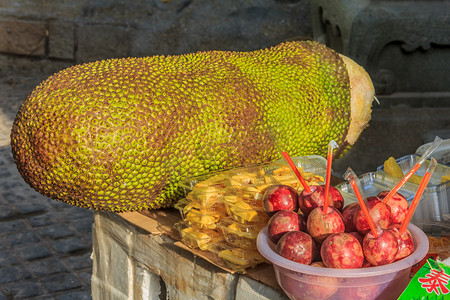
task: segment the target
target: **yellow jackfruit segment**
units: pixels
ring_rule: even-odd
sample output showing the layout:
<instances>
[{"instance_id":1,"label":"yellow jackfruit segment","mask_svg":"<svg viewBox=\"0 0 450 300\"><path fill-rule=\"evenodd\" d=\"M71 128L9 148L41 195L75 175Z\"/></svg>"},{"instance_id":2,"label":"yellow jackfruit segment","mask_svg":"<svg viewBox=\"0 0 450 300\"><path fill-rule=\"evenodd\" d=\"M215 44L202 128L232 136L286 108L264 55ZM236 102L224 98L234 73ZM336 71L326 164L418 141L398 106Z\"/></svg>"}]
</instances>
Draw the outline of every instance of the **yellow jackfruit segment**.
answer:
<instances>
[{"instance_id":1,"label":"yellow jackfruit segment","mask_svg":"<svg viewBox=\"0 0 450 300\"><path fill-rule=\"evenodd\" d=\"M384 169L386 173L390 175L395 177L402 178L404 175L402 170L393 157L389 157L384 163Z\"/></svg>"},{"instance_id":2,"label":"yellow jackfruit segment","mask_svg":"<svg viewBox=\"0 0 450 300\"><path fill-rule=\"evenodd\" d=\"M223 174L218 174L214 176L212 176L210 177L200 182L199 182L195 185L193 190L199 189L204 187L219 186L228 184L229 179L227 175Z\"/></svg>"},{"instance_id":3,"label":"yellow jackfruit segment","mask_svg":"<svg viewBox=\"0 0 450 300\"><path fill-rule=\"evenodd\" d=\"M285 166L283 166L273 171L273 174L278 176L282 176L290 174L293 172L290 168L291 167Z\"/></svg>"},{"instance_id":4,"label":"yellow jackfruit segment","mask_svg":"<svg viewBox=\"0 0 450 300\"><path fill-rule=\"evenodd\" d=\"M196 210L192 210L186 215L185 220L189 222L189 223L193 223L198 226L202 228L216 229L215 228L219 218L217 216L204 214Z\"/></svg>"},{"instance_id":5,"label":"yellow jackfruit segment","mask_svg":"<svg viewBox=\"0 0 450 300\"><path fill-rule=\"evenodd\" d=\"M189 199L190 200L199 202L204 206L205 206L209 204L214 203L222 196L224 192L223 189L215 187L204 187L199 189L195 189L185 197Z\"/></svg>"},{"instance_id":6,"label":"yellow jackfruit segment","mask_svg":"<svg viewBox=\"0 0 450 300\"><path fill-rule=\"evenodd\" d=\"M243 201L240 200L230 207L230 211L236 216L243 220L248 221L250 222L254 220L257 215L257 212L247 203Z\"/></svg>"},{"instance_id":7,"label":"yellow jackfruit segment","mask_svg":"<svg viewBox=\"0 0 450 300\"><path fill-rule=\"evenodd\" d=\"M256 239L257 235L258 235L259 231L246 231L242 226L242 225L235 223L233 223L227 227L229 231L233 232L232 233L242 237L244 237L252 239Z\"/></svg>"},{"instance_id":8,"label":"yellow jackfruit segment","mask_svg":"<svg viewBox=\"0 0 450 300\"><path fill-rule=\"evenodd\" d=\"M239 174L233 175L230 178L231 184L237 185L238 184L248 184L246 185L254 184L258 176L263 175L264 172L262 170L257 173L253 173L245 172Z\"/></svg>"},{"instance_id":9,"label":"yellow jackfruit segment","mask_svg":"<svg viewBox=\"0 0 450 300\"><path fill-rule=\"evenodd\" d=\"M384 169L387 174L398 178L401 178L405 175L400 167L396 161L394 157L389 157L384 163ZM423 176L416 175L412 175L408 181L409 182L417 184L420 184L423 178Z\"/></svg>"},{"instance_id":10,"label":"yellow jackfruit segment","mask_svg":"<svg viewBox=\"0 0 450 300\"><path fill-rule=\"evenodd\" d=\"M242 199L239 196L235 195L225 195L223 198L225 203L230 204L235 204L238 200Z\"/></svg>"},{"instance_id":11,"label":"yellow jackfruit segment","mask_svg":"<svg viewBox=\"0 0 450 300\"><path fill-rule=\"evenodd\" d=\"M191 227L187 227L181 231L181 237L183 242L189 246L193 248L198 248L202 250L208 250L209 246L212 241L217 242L220 240L223 240L223 237L218 233L212 230L204 231L195 230L195 229Z\"/></svg>"},{"instance_id":12,"label":"yellow jackfruit segment","mask_svg":"<svg viewBox=\"0 0 450 300\"><path fill-rule=\"evenodd\" d=\"M225 249L227 250L220 251L217 255L225 261L233 264L239 266L245 266L249 265L254 264L254 260L258 260L263 261L263 260L262 256L258 253L253 251L244 251L241 249Z\"/></svg>"}]
</instances>

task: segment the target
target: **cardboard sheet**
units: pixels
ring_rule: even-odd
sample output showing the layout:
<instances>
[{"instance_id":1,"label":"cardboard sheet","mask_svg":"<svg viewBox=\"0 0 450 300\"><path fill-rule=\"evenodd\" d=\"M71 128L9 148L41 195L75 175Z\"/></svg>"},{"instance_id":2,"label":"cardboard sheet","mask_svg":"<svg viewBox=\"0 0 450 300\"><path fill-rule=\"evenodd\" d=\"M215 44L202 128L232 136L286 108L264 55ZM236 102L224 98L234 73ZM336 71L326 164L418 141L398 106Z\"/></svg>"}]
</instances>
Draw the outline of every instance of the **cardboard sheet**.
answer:
<instances>
[{"instance_id":1,"label":"cardboard sheet","mask_svg":"<svg viewBox=\"0 0 450 300\"><path fill-rule=\"evenodd\" d=\"M179 234L174 228L175 223L181 220L181 217L179 211L175 209L159 209L159 210L136 212L129 212L117 213L123 218L132 224L146 231L150 234L154 234L159 235L163 234L168 236L175 240L174 244L179 247L184 249L204 259L226 271L231 273L235 273L235 271L218 261L213 253L197 249L193 249L183 244L180 240ZM253 268L247 269L244 275L263 283L277 290L281 290L276 280L272 264L267 263L263 263Z\"/></svg>"}]
</instances>

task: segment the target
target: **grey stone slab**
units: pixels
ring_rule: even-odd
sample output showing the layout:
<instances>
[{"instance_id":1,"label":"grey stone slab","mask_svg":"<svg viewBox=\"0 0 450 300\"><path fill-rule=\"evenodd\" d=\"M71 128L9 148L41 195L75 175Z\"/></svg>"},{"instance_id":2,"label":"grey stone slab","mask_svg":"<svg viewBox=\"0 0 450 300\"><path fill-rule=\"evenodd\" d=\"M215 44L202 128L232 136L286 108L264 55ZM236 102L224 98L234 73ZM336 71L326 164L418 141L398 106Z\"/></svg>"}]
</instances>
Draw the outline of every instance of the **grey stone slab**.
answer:
<instances>
[{"instance_id":1,"label":"grey stone slab","mask_svg":"<svg viewBox=\"0 0 450 300\"><path fill-rule=\"evenodd\" d=\"M27 281L22 281L8 285L4 288L9 297L15 299L26 299L44 294L45 292L41 286L35 282L34 282L30 280L25 280Z\"/></svg>"},{"instance_id":2,"label":"grey stone slab","mask_svg":"<svg viewBox=\"0 0 450 300\"><path fill-rule=\"evenodd\" d=\"M40 241L40 239L38 235L37 235L32 231L23 231L21 232L17 232L13 234L11 234L5 237L5 240L10 247L14 247L19 246L30 244L34 244ZM27 228L24 228L24 230L27 230Z\"/></svg>"},{"instance_id":3,"label":"grey stone slab","mask_svg":"<svg viewBox=\"0 0 450 300\"><path fill-rule=\"evenodd\" d=\"M8 248L6 244L3 240L4 239L0 237L0 251L4 251Z\"/></svg>"},{"instance_id":4,"label":"grey stone slab","mask_svg":"<svg viewBox=\"0 0 450 300\"><path fill-rule=\"evenodd\" d=\"M53 256L48 258L35 260L28 263L27 266L30 271L37 277L40 277L57 273L61 273L62 272L67 271L67 268L63 265L59 259Z\"/></svg>"},{"instance_id":5,"label":"grey stone slab","mask_svg":"<svg viewBox=\"0 0 450 300\"><path fill-rule=\"evenodd\" d=\"M69 265L74 270L91 268L92 266L92 261L90 257L92 252L88 252L88 253L81 255L70 255L65 261L65 263Z\"/></svg>"},{"instance_id":6,"label":"grey stone slab","mask_svg":"<svg viewBox=\"0 0 450 300\"><path fill-rule=\"evenodd\" d=\"M51 293L61 291L78 288L81 286L80 282L76 277L75 275L67 273L60 273L62 274L57 274L46 278L43 282L44 285Z\"/></svg>"},{"instance_id":7,"label":"grey stone slab","mask_svg":"<svg viewBox=\"0 0 450 300\"><path fill-rule=\"evenodd\" d=\"M31 276L29 272L25 270L22 266L10 266L8 267L0 268L0 283L6 283L25 279L30 277Z\"/></svg>"},{"instance_id":8,"label":"grey stone slab","mask_svg":"<svg viewBox=\"0 0 450 300\"><path fill-rule=\"evenodd\" d=\"M23 189L25 190L29 188L28 185L24 185L19 179L18 177L17 181L15 178L8 178L8 180L3 181L2 184L3 189L4 193L3 194L8 200L12 200L11 197L18 196L19 192L23 192L22 188ZM22 199L22 198L19 197L15 199L19 201ZM25 198L24 197L23 200L25 200Z\"/></svg>"},{"instance_id":9,"label":"grey stone slab","mask_svg":"<svg viewBox=\"0 0 450 300\"><path fill-rule=\"evenodd\" d=\"M9 251L3 251L1 252L0 253L0 267L15 265L19 263L19 260Z\"/></svg>"},{"instance_id":10,"label":"grey stone slab","mask_svg":"<svg viewBox=\"0 0 450 300\"><path fill-rule=\"evenodd\" d=\"M87 237L88 235L89 237L92 230L92 226L94 222L94 219L92 213L91 214L85 217L75 220L72 222L71 223L72 227L74 227L78 232L82 233L86 233Z\"/></svg>"},{"instance_id":11,"label":"grey stone slab","mask_svg":"<svg viewBox=\"0 0 450 300\"><path fill-rule=\"evenodd\" d=\"M8 221L0 222L0 235L5 234L11 233L23 230L25 227L26 229L26 223L22 220L10 220L12 221Z\"/></svg>"},{"instance_id":12,"label":"grey stone slab","mask_svg":"<svg viewBox=\"0 0 450 300\"><path fill-rule=\"evenodd\" d=\"M54 224L55 220L55 215L50 212L44 214L36 216L32 216L28 218L27 219L31 226L36 227L45 226L49 225Z\"/></svg>"},{"instance_id":13,"label":"grey stone slab","mask_svg":"<svg viewBox=\"0 0 450 300\"><path fill-rule=\"evenodd\" d=\"M57 201L52 199L49 199L49 202L52 207L56 209L63 209L71 207L70 205L66 203L61 201Z\"/></svg>"},{"instance_id":14,"label":"grey stone slab","mask_svg":"<svg viewBox=\"0 0 450 300\"><path fill-rule=\"evenodd\" d=\"M51 256L53 253L45 246L41 244L36 244L38 245L26 246L28 247L19 248L15 250L18 256L24 260L31 260L43 258Z\"/></svg>"},{"instance_id":15,"label":"grey stone slab","mask_svg":"<svg viewBox=\"0 0 450 300\"><path fill-rule=\"evenodd\" d=\"M87 285L89 285L91 281L92 277L91 270L88 271L90 272L86 272L82 271L78 273L78 277L80 278L81 282Z\"/></svg>"},{"instance_id":16,"label":"grey stone slab","mask_svg":"<svg viewBox=\"0 0 450 300\"><path fill-rule=\"evenodd\" d=\"M59 253L65 254L74 252L82 250L90 249L90 244L77 237L68 237L70 238L65 238L54 241L53 240L52 246L55 251Z\"/></svg>"},{"instance_id":17,"label":"grey stone slab","mask_svg":"<svg viewBox=\"0 0 450 300\"><path fill-rule=\"evenodd\" d=\"M2 182L1 185L2 194L3 198L7 200L9 204L10 203L19 203L25 200L25 196L18 195L10 191L12 191L17 190L23 187L23 184L18 182Z\"/></svg>"},{"instance_id":18,"label":"grey stone slab","mask_svg":"<svg viewBox=\"0 0 450 300\"><path fill-rule=\"evenodd\" d=\"M91 217L93 221L93 213L90 209L82 208L75 206L68 205L61 212L64 217L65 218L70 221L75 221L76 219L77 223L79 219Z\"/></svg>"},{"instance_id":19,"label":"grey stone slab","mask_svg":"<svg viewBox=\"0 0 450 300\"><path fill-rule=\"evenodd\" d=\"M0 300L7 300L6 296L1 290L0 293Z\"/></svg>"},{"instance_id":20,"label":"grey stone slab","mask_svg":"<svg viewBox=\"0 0 450 300\"><path fill-rule=\"evenodd\" d=\"M53 239L57 239L71 236L75 234L75 232L70 228L66 226L47 226L38 228L38 229L39 234L43 237L47 237Z\"/></svg>"},{"instance_id":21,"label":"grey stone slab","mask_svg":"<svg viewBox=\"0 0 450 300\"><path fill-rule=\"evenodd\" d=\"M0 205L0 221L4 219L8 219L18 215L18 213L13 206L9 205Z\"/></svg>"},{"instance_id":22,"label":"grey stone slab","mask_svg":"<svg viewBox=\"0 0 450 300\"><path fill-rule=\"evenodd\" d=\"M86 291L75 291L73 292L67 292L61 295L56 296L56 300L88 300L92 299L90 292Z\"/></svg>"},{"instance_id":23,"label":"grey stone slab","mask_svg":"<svg viewBox=\"0 0 450 300\"><path fill-rule=\"evenodd\" d=\"M15 204L16 209L22 214L40 213L44 212L49 208L41 202L42 203L36 203L34 200L33 202L29 201L23 201L25 202Z\"/></svg>"}]
</instances>

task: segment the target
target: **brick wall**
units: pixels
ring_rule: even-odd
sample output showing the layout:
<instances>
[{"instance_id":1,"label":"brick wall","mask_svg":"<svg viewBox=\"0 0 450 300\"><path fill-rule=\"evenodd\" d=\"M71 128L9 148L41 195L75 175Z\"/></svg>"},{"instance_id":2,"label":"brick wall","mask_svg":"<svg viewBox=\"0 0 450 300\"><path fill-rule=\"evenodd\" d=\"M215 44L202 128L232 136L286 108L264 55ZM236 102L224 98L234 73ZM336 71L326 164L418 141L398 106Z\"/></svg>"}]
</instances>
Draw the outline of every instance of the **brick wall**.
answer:
<instances>
[{"instance_id":1,"label":"brick wall","mask_svg":"<svg viewBox=\"0 0 450 300\"><path fill-rule=\"evenodd\" d=\"M307 38L312 36L310 21L309 1L295 0L250 0L245 1L201 0L143 0L127 1L123 0L63 1L28 0L15 0L0 4L0 68L14 67L25 70L46 62L56 62L58 66L114 57L178 54L202 50L250 50L271 46L286 40Z\"/></svg>"}]
</instances>

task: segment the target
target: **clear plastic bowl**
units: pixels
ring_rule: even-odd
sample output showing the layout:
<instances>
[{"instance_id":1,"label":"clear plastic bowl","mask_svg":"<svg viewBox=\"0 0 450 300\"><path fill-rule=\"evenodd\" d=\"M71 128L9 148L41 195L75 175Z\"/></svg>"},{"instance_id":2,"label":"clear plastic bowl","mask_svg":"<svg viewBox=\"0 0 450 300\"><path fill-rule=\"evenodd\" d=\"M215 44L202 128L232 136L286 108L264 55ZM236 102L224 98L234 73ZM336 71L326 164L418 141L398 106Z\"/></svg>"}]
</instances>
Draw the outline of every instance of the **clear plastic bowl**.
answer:
<instances>
[{"instance_id":1,"label":"clear plastic bowl","mask_svg":"<svg viewBox=\"0 0 450 300\"><path fill-rule=\"evenodd\" d=\"M262 256L272 263L278 283L290 299L347 299L397 299L409 283L411 267L422 260L428 252L429 246L428 238L423 231L411 223L408 228L412 235L415 246L415 251L407 257L396 262L386 265L366 268L352 269L343 269L323 268L297 263L280 256L274 251L275 245L268 238L266 226L259 234L257 240L257 247Z\"/></svg>"}]
</instances>

